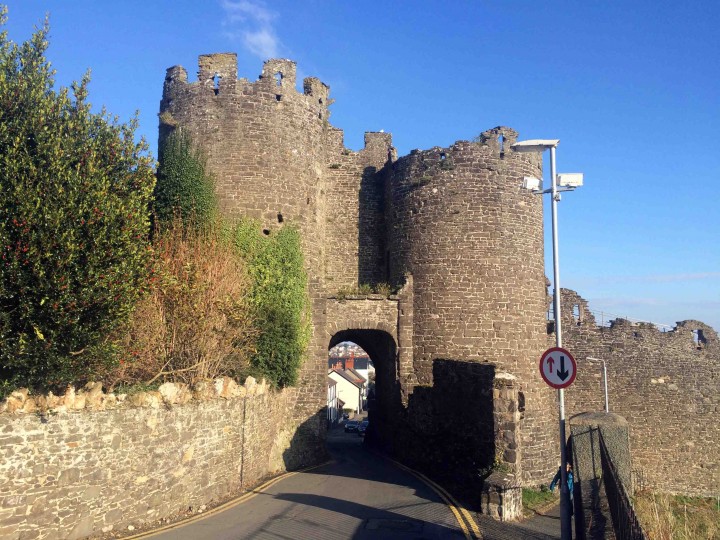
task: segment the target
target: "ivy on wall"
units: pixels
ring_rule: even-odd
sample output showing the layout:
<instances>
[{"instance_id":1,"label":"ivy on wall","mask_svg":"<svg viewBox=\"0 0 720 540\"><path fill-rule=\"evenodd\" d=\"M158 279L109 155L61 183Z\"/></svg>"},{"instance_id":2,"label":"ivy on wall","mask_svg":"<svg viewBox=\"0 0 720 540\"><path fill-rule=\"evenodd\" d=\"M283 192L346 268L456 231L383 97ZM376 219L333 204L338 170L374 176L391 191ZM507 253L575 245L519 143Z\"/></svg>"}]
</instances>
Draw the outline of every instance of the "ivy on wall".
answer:
<instances>
[{"instance_id":1,"label":"ivy on wall","mask_svg":"<svg viewBox=\"0 0 720 540\"><path fill-rule=\"evenodd\" d=\"M293 385L297 382L298 371L308 344L311 332L307 291L307 277L304 267L300 236L297 228L286 226L269 235L261 235L259 223L244 219L235 225L233 231L234 242L238 252L246 261L252 281L250 299L255 309L260 333L256 343L256 351L250 360L253 368L266 377L275 385L281 387Z\"/></svg>"},{"instance_id":2,"label":"ivy on wall","mask_svg":"<svg viewBox=\"0 0 720 540\"><path fill-rule=\"evenodd\" d=\"M213 223L217 216L217 200L214 189L214 179L207 169L206 158L202 151L194 145L189 134L181 128L176 128L162 141L159 151L159 163L155 193L154 212L159 221L167 223L177 217L187 223L191 220L201 227Z\"/></svg>"}]
</instances>

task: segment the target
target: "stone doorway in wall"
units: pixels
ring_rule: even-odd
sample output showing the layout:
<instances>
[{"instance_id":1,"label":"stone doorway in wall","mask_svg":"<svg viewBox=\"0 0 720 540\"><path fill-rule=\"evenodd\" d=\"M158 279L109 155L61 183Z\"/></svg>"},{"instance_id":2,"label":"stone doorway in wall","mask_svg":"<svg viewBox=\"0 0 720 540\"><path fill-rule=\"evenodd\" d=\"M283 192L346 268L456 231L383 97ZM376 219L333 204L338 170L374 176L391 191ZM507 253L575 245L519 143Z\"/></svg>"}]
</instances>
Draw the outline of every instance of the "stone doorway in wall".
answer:
<instances>
[{"instance_id":1,"label":"stone doorway in wall","mask_svg":"<svg viewBox=\"0 0 720 540\"><path fill-rule=\"evenodd\" d=\"M393 404L399 400L399 388L397 383L396 368L397 349L395 341L391 335L381 330L369 330L346 330L338 332L332 337L328 345L328 441L330 445L337 444L341 441L377 442L385 438L382 436L391 423L387 421L393 416ZM360 427L360 433L353 422L367 420L367 424Z\"/></svg>"}]
</instances>

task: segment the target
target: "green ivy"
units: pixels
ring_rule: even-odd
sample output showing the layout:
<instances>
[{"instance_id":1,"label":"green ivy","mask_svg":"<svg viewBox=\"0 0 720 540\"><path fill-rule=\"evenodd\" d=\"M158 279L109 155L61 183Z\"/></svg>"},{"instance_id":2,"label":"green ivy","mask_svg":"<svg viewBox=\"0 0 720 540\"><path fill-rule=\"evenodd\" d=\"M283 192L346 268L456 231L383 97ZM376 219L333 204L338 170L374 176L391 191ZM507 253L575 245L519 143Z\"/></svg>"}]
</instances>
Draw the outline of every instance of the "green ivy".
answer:
<instances>
[{"instance_id":1,"label":"green ivy","mask_svg":"<svg viewBox=\"0 0 720 540\"><path fill-rule=\"evenodd\" d=\"M304 266L299 232L294 227L286 226L269 235L261 235L259 224L245 219L236 225L233 232L235 245L240 255L246 259L253 282L251 293L251 302L256 310L260 333L256 346L256 352L250 361L254 369L266 377L274 384L281 387L294 385L297 381L298 373L310 337L309 308L307 296L307 277Z\"/></svg>"},{"instance_id":2,"label":"green ivy","mask_svg":"<svg viewBox=\"0 0 720 540\"><path fill-rule=\"evenodd\" d=\"M169 222L179 214L186 224L190 221L200 226L206 226L213 222L217 216L217 200L214 189L214 179L207 169L206 157L202 151L194 145L190 136L183 128L176 128L161 143L159 153L159 165L154 196L155 196L154 211L160 222Z\"/></svg>"},{"instance_id":3,"label":"green ivy","mask_svg":"<svg viewBox=\"0 0 720 540\"><path fill-rule=\"evenodd\" d=\"M145 141L135 142L136 119L124 125L103 111L95 115L86 101L89 74L72 85L72 98L67 87L54 91L54 73L44 55L48 45L48 22L21 46L8 40L6 31L0 33L0 192L0 384L47 386L86 379L100 363L112 361L112 345L106 338L126 320L141 292L149 262L148 231L148 209L155 180ZM0 7L0 28L6 24L6 9Z\"/></svg>"}]
</instances>

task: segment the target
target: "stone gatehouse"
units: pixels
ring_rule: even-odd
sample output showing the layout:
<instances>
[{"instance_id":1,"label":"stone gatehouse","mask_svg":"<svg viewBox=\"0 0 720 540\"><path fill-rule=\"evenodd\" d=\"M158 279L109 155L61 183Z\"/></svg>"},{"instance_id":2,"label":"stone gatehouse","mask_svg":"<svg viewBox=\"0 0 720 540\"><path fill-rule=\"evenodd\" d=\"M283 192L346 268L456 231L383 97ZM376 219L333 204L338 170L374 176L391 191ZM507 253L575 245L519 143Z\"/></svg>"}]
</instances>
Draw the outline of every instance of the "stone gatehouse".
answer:
<instances>
[{"instance_id":1,"label":"stone gatehouse","mask_svg":"<svg viewBox=\"0 0 720 540\"><path fill-rule=\"evenodd\" d=\"M469 478L503 460L527 485L548 482L557 466L557 409L555 393L536 374L539 356L551 341L546 318L548 299L544 265L542 200L521 188L523 176L542 176L541 156L511 150L519 134L507 127L488 129L475 141L459 141L446 148L437 147L398 157L390 133L366 132L364 148L356 152L344 147L342 131L330 124L330 87L314 77L304 79L301 93L296 88L296 63L283 59L267 60L257 81L238 77L236 54L200 55L197 80L191 83L183 66L168 68L160 108L160 144L171 131L182 126L206 152L224 215L255 217L266 235L290 223L301 230L312 306L313 338L300 378L294 410L297 424L305 426L307 439L323 438L327 348L347 339L355 342L369 353L377 368L374 441L411 463L429 467L437 463ZM499 373L503 381L511 380L516 397L508 406L509 420L500 422L493 410ZM390 297L338 297L339 290L388 282L398 293Z\"/></svg>"}]
</instances>

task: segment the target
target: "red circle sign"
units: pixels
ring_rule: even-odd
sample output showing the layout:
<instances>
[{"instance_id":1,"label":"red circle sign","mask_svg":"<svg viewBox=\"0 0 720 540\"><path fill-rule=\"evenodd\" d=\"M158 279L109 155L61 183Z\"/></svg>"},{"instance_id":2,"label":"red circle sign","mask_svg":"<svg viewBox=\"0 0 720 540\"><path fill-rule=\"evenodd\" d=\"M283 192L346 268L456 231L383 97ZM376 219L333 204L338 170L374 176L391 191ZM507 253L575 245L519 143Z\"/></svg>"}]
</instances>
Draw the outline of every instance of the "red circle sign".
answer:
<instances>
[{"instance_id":1,"label":"red circle sign","mask_svg":"<svg viewBox=\"0 0 720 540\"><path fill-rule=\"evenodd\" d=\"M576 376L577 368L575 360L567 350L557 347L549 349L543 353L539 365L540 373L544 381L550 386L557 389L561 389L570 386L574 381Z\"/></svg>"}]
</instances>

